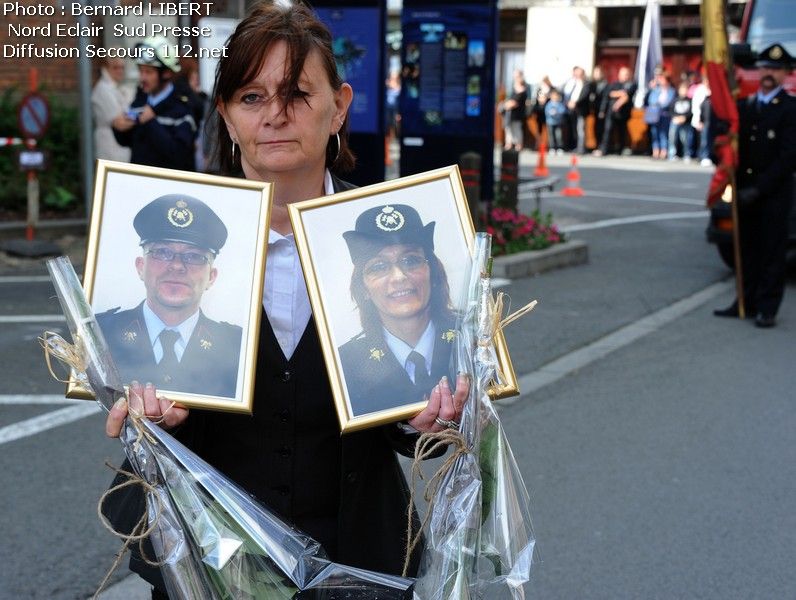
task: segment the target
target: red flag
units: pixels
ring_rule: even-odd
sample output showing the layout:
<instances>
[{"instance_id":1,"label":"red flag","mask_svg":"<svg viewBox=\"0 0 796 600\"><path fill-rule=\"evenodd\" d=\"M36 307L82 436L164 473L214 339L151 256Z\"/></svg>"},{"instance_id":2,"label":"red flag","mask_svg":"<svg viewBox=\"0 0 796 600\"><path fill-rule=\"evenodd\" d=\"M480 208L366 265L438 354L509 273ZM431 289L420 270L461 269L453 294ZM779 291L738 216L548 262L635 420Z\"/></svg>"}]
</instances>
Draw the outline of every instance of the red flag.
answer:
<instances>
[{"instance_id":1,"label":"red flag","mask_svg":"<svg viewBox=\"0 0 796 600\"><path fill-rule=\"evenodd\" d=\"M727 187L733 180L734 171L737 165L737 136L739 128L739 119L734 94L735 82L730 58L726 22L724 0L703 0L701 7L701 14L704 49L704 58L711 94L711 107L713 116L728 123L729 129L727 136L719 136L715 142L715 150L719 163L710 185L707 201L709 207L719 200Z\"/></svg>"}]
</instances>

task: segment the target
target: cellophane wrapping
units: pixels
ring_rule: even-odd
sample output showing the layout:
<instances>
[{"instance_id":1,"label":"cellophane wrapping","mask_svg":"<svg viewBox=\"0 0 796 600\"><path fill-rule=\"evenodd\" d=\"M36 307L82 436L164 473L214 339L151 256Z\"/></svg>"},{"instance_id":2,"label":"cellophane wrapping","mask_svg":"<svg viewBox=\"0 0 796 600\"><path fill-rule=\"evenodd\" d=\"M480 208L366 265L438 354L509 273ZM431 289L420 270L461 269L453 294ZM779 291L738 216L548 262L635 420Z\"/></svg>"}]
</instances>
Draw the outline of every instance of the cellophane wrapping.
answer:
<instances>
[{"instance_id":1,"label":"cellophane wrapping","mask_svg":"<svg viewBox=\"0 0 796 600\"><path fill-rule=\"evenodd\" d=\"M148 419L127 417L121 436L123 449L137 475L146 482L147 514L155 556L148 559L159 564L170 598L176 600L322 599L403 600L413 598L413 580L351 567L329 561L321 545L257 502L246 492ZM74 375L92 389L100 405L107 411L125 392L105 341L69 259L60 257L46 262L76 347L82 356L82 364ZM67 342L49 337L46 343L52 349Z\"/></svg>"},{"instance_id":2,"label":"cellophane wrapping","mask_svg":"<svg viewBox=\"0 0 796 600\"><path fill-rule=\"evenodd\" d=\"M535 549L535 539L531 523L530 498L504 432L500 419L488 394L489 387L500 378L495 347L493 342L497 323L491 289L491 237L480 232L476 237L472 267L465 294L465 308L458 327L456 358L459 372L472 374L469 396L463 410L460 428L469 452L460 455L449 471L443 476L430 505L431 513L416 588L416 596L422 600L515 599L524 598L530 581Z\"/></svg>"}]
</instances>

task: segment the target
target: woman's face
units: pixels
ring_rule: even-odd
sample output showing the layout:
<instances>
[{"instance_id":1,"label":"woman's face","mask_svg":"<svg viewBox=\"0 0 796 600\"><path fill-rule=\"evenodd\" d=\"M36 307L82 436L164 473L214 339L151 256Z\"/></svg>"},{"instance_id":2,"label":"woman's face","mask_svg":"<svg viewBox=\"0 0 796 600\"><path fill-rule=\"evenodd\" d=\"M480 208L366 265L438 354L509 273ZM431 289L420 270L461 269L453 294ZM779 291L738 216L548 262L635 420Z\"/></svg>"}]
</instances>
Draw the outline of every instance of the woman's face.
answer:
<instances>
[{"instance_id":1,"label":"woman's face","mask_svg":"<svg viewBox=\"0 0 796 600\"><path fill-rule=\"evenodd\" d=\"M307 56L299 82L297 95L289 101L285 111L276 93L285 76L287 49L286 43L281 41L274 44L266 56L258 74L251 82L237 90L229 102L219 107L232 141L239 145L243 170L248 178L272 181L280 173L316 172L324 169L326 147L330 135L337 133L341 126L352 97L351 87L345 83L338 92L332 89L318 51L312 50Z\"/></svg>"},{"instance_id":2,"label":"woman's face","mask_svg":"<svg viewBox=\"0 0 796 600\"><path fill-rule=\"evenodd\" d=\"M367 294L376 307L383 322L391 320L413 318L427 316L431 293L430 268L423 249L413 245L392 245L382 249L363 265L363 279Z\"/></svg>"}]
</instances>

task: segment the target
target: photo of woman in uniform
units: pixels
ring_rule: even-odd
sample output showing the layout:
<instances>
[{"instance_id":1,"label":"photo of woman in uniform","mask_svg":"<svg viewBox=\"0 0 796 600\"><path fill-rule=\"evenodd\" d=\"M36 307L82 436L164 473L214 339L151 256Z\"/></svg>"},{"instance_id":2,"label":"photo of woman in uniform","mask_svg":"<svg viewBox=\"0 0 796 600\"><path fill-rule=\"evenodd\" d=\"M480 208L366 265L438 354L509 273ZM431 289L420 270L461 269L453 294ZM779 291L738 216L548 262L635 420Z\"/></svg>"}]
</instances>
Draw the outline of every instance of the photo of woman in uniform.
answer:
<instances>
[{"instance_id":1,"label":"photo of woman in uniform","mask_svg":"<svg viewBox=\"0 0 796 600\"><path fill-rule=\"evenodd\" d=\"M456 318L450 298L448 279L442 263L434 252L434 236L435 222L423 223L417 211L407 204L379 205L362 212L356 220L354 229L343 233L353 264L350 291L357 308L362 330L338 349L353 416L358 416L422 401L444 377L454 382L451 371L451 353L456 336L455 325Z\"/></svg>"}]
</instances>

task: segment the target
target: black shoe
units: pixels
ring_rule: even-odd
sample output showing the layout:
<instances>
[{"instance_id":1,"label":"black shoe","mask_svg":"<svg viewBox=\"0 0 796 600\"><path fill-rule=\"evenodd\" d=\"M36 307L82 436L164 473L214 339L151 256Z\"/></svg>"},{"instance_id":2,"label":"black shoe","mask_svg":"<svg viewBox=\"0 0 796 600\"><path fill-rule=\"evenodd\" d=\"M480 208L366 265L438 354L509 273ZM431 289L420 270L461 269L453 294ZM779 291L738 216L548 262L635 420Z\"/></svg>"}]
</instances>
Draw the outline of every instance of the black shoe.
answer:
<instances>
[{"instance_id":1,"label":"black shoe","mask_svg":"<svg viewBox=\"0 0 796 600\"><path fill-rule=\"evenodd\" d=\"M770 328L776 326L776 321L775 316L771 315L766 315L762 313L757 313L755 320L755 325L760 328Z\"/></svg>"},{"instance_id":2,"label":"black shoe","mask_svg":"<svg viewBox=\"0 0 796 600\"><path fill-rule=\"evenodd\" d=\"M714 316L721 317L732 317L736 318L739 316L739 312L737 303L734 303L728 307L724 309L717 309L713 311Z\"/></svg>"}]
</instances>

